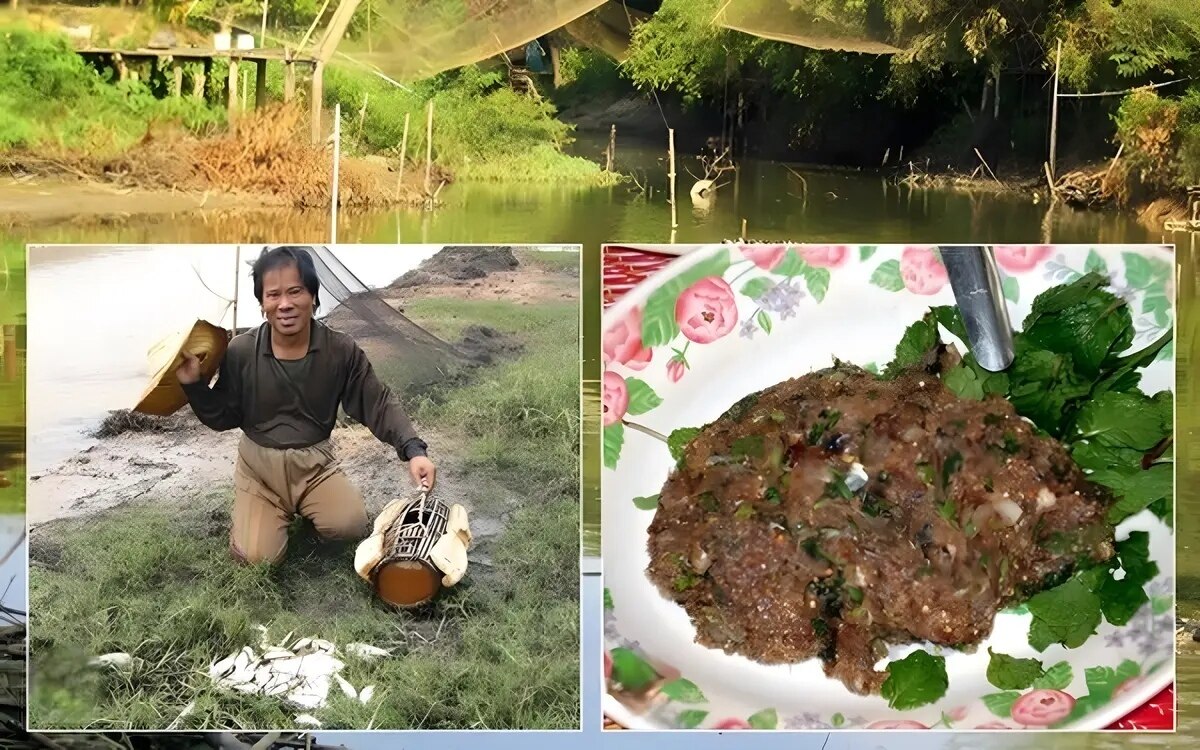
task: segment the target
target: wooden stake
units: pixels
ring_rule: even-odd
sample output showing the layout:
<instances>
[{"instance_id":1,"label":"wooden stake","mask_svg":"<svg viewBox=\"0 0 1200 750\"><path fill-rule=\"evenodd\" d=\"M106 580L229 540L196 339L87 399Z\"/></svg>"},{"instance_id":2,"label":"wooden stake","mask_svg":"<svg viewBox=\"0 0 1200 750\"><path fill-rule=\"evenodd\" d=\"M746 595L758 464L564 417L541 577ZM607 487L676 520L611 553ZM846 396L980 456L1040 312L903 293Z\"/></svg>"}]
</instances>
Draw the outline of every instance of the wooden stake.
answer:
<instances>
[{"instance_id":1,"label":"wooden stake","mask_svg":"<svg viewBox=\"0 0 1200 750\"><path fill-rule=\"evenodd\" d=\"M1003 186L989 166L977 147L972 148L989 174L997 184Z\"/></svg>"},{"instance_id":2,"label":"wooden stake","mask_svg":"<svg viewBox=\"0 0 1200 750\"><path fill-rule=\"evenodd\" d=\"M890 147L886 148L882 159L881 166L885 166L887 165L890 153Z\"/></svg>"},{"instance_id":3,"label":"wooden stake","mask_svg":"<svg viewBox=\"0 0 1200 750\"><path fill-rule=\"evenodd\" d=\"M397 199L400 195L406 161L406 157L407 143L409 130L410 114L406 112L404 122L401 147L400 148L400 159L397 182Z\"/></svg>"},{"instance_id":4,"label":"wooden stake","mask_svg":"<svg viewBox=\"0 0 1200 750\"><path fill-rule=\"evenodd\" d=\"M228 118L231 124L237 119L239 105L238 96L238 59L235 57L231 57L229 63L229 68L227 80L227 90L228 94L227 107Z\"/></svg>"},{"instance_id":5,"label":"wooden stake","mask_svg":"<svg viewBox=\"0 0 1200 750\"><path fill-rule=\"evenodd\" d=\"M266 31L268 11L269 0L263 0L263 8L259 46L261 48L266 48Z\"/></svg>"},{"instance_id":6,"label":"wooden stake","mask_svg":"<svg viewBox=\"0 0 1200 750\"><path fill-rule=\"evenodd\" d=\"M427 108L426 160L426 165L424 187L424 193L427 197L431 196L432 138L432 133L434 109L433 99L429 100Z\"/></svg>"},{"instance_id":7,"label":"wooden stake","mask_svg":"<svg viewBox=\"0 0 1200 750\"><path fill-rule=\"evenodd\" d=\"M605 170L612 173L615 154L616 128L615 123L611 125L610 132L610 137L609 144L606 156L606 165Z\"/></svg>"},{"instance_id":8,"label":"wooden stake","mask_svg":"<svg viewBox=\"0 0 1200 750\"><path fill-rule=\"evenodd\" d=\"M1061 54L1061 38L1057 44L1052 105L1049 154L1049 169L1052 176L1056 173L1056 149L1058 114L1059 86Z\"/></svg>"},{"instance_id":9,"label":"wooden stake","mask_svg":"<svg viewBox=\"0 0 1200 750\"><path fill-rule=\"evenodd\" d=\"M671 226L673 230L677 228L676 183L674 133L674 129L668 129L669 141L669 181L671 213Z\"/></svg>"},{"instance_id":10,"label":"wooden stake","mask_svg":"<svg viewBox=\"0 0 1200 750\"><path fill-rule=\"evenodd\" d=\"M331 219L331 244L337 244L337 220L339 196L339 179L340 139L341 132L340 123L340 102L335 103L333 134L333 153Z\"/></svg>"},{"instance_id":11,"label":"wooden stake","mask_svg":"<svg viewBox=\"0 0 1200 750\"><path fill-rule=\"evenodd\" d=\"M183 69L182 65L178 60L172 59L171 62L173 78L172 85L172 96L177 97L181 97L183 88Z\"/></svg>"},{"instance_id":12,"label":"wooden stake","mask_svg":"<svg viewBox=\"0 0 1200 750\"><path fill-rule=\"evenodd\" d=\"M255 109L263 108L267 103L267 61L266 58L256 61Z\"/></svg>"},{"instance_id":13,"label":"wooden stake","mask_svg":"<svg viewBox=\"0 0 1200 750\"><path fill-rule=\"evenodd\" d=\"M290 50L284 53L286 57L285 62L284 99L284 103L289 103L295 98L295 64L291 59L291 53Z\"/></svg>"},{"instance_id":14,"label":"wooden stake","mask_svg":"<svg viewBox=\"0 0 1200 750\"><path fill-rule=\"evenodd\" d=\"M744 241L747 237L747 220L743 217L741 224L741 237Z\"/></svg>"},{"instance_id":15,"label":"wooden stake","mask_svg":"<svg viewBox=\"0 0 1200 750\"><path fill-rule=\"evenodd\" d=\"M323 93L323 74L324 64L318 60L313 67L310 102L311 136L313 145L319 145L321 141L322 125L321 121Z\"/></svg>"}]
</instances>

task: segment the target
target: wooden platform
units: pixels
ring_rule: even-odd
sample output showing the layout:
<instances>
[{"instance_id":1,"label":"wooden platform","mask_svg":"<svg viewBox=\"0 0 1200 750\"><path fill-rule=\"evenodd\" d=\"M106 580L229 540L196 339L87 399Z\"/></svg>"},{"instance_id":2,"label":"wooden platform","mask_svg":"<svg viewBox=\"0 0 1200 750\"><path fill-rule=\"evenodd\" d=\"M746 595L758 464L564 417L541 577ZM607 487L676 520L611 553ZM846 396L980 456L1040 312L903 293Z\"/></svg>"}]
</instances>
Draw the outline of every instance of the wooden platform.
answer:
<instances>
[{"instance_id":1,"label":"wooden platform","mask_svg":"<svg viewBox=\"0 0 1200 750\"><path fill-rule=\"evenodd\" d=\"M242 108L239 97L239 64L255 65L254 88L254 107L263 107L267 102L267 67L270 62L284 65L284 102L290 102L295 96L295 69L297 65L308 66L311 70L312 90L310 98L311 137L314 144L321 142L321 114L323 94L323 63L312 55L298 55L289 48L234 49L220 50L212 47L120 48L87 46L75 50L82 57L110 65L116 70L118 79L137 78L138 73L130 67L149 63L156 70L170 65L172 78L171 92L172 96L183 96L184 64L199 63L203 71L192 73L191 96L204 98L214 60L228 60L230 74L225 88L229 122L235 121Z\"/></svg>"},{"instance_id":2,"label":"wooden platform","mask_svg":"<svg viewBox=\"0 0 1200 750\"><path fill-rule=\"evenodd\" d=\"M234 59L257 62L277 61L316 65L317 59L307 56L296 56L292 50L281 48L267 48L218 50L214 48L186 47L125 49L101 47L85 47L77 50L79 54L86 56L121 56L127 58L165 58L172 59L181 58L202 61L206 59Z\"/></svg>"}]
</instances>

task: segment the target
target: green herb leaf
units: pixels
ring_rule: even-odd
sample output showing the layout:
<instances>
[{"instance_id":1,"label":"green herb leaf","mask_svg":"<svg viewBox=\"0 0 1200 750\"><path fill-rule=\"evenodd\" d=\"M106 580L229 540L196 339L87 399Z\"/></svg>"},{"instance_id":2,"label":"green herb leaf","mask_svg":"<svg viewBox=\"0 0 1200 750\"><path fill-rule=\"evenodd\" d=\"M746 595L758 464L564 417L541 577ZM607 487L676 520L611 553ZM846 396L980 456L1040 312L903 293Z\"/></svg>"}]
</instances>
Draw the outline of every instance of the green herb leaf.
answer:
<instances>
[{"instance_id":1,"label":"green herb leaf","mask_svg":"<svg viewBox=\"0 0 1200 750\"><path fill-rule=\"evenodd\" d=\"M1045 672L1040 661L1036 659L1020 659L1004 654L995 652L989 647L988 651L990 659L986 674L989 682L1001 690L1023 690L1033 685L1035 681L1044 676Z\"/></svg>"},{"instance_id":2,"label":"green herb leaf","mask_svg":"<svg viewBox=\"0 0 1200 750\"><path fill-rule=\"evenodd\" d=\"M731 447L732 455L736 458L754 457L755 458L762 457L764 448L762 435L750 435L735 439Z\"/></svg>"},{"instance_id":3,"label":"green herb leaf","mask_svg":"<svg viewBox=\"0 0 1200 750\"><path fill-rule=\"evenodd\" d=\"M1161 406L1152 399L1142 394L1110 391L1102 394L1082 407L1076 420L1076 425L1081 437L1104 446L1148 451L1170 434L1171 426L1164 423L1160 412Z\"/></svg>"},{"instance_id":4,"label":"green herb leaf","mask_svg":"<svg viewBox=\"0 0 1200 750\"><path fill-rule=\"evenodd\" d=\"M1110 487L1120 499L1109 510L1107 520L1114 525L1139 512L1160 499L1170 499L1173 493L1174 475L1173 464L1161 463L1152 465L1148 470L1136 469L1128 474L1119 470L1103 470L1094 472L1088 477L1092 481Z\"/></svg>"},{"instance_id":5,"label":"green herb leaf","mask_svg":"<svg viewBox=\"0 0 1200 750\"><path fill-rule=\"evenodd\" d=\"M928 313L921 320L914 323L906 329L897 347L895 357L885 369L884 378L893 378L906 369L923 363L929 355L938 345L940 340L937 323L932 313Z\"/></svg>"},{"instance_id":6,"label":"green herb leaf","mask_svg":"<svg viewBox=\"0 0 1200 750\"><path fill-rule=\"evenodd\" d=\"M943 373L942 378L944 385L961 398L979 401L984 398L983 383L979 381L973 370L961 364L961 363Z\"/></svg>"},{"instance_id":7,"label":"green herb leaf","mask_svg":"<svg viewBox=\"0 0 1200 750\"><path fill-rule=\"evenodd\" d=\"M748 503L741 503L734 512L734 517L740 520L746 520L750 518L754 515L754 508Z\"/></svg>"},{"instance_id":8,"label":"green herb leaf","mask_svg":"<svg viewBox=\"0 0 1200 750\"><path fill-rule=\"evenodd\" d=\"M656 509L658 505L660 496L657 494L649 496L633 498L633 503L638 509L647 511Z\"/></svg>"},{"instance_id":9,"label":"green herb leaf","mask_svg":"<svg viewBox=\"0 0 1200 750\"><path fill-rule=\"evenodd\" d=\"M680 678L664 684L660 691L670 699L677 702L694 704L708 702L702 691L695 684L688 680Z\"/></svg>"},{"instance_id":10,"label":"green herb leaf","mask_svg":"<svg viewBox=\"0 0 1200 750\"><path fill-rule=\"evenodd\" d=\"M1056 643L1072 648L1080 647L1096 630L1101 621L1101 600L1076 576L1055 588L1036 594L1026 603L1033 618L1029 638L1029 644L1039 652Z\"/></svg>"},{"instance_id":11,"label":"green herb leaf","mask_svg":"<svg viewBox=\"0 0 1200 750\"><path fill-rule=\"evenodd\" d=\"M697 428L681 428L673 431L668 437L668 448L673 458L677 461L681 460L688 444L700 434L701 429Z\"/></svg>"},{"instance_id":12,"label":"green herb leaf","mask_svg":"<svg viewBox=\"0 0 1200 750\"><path fill-rule=\"evenodd\" d=\"M908 710L933 703L942 698L948 689L948 678L945 667L945 658L941 656L933 656L922 650L917 650L901 660L890 662L887 667L888 676L882 685L881 694L887 700L890 708L898 710Z\"/></svg>"},{"instance_id":13,"label":"green herb leaf","mask_svg":"<svg viewBox=\"0 0 1200 750\"><path fill-rule=\"evenodd\" d=\"M612 660L612 675L614 680L627 690L634 692L642 691L660 677L657 672L643 659L630 649L623 647L616 647L609 652Z\"/></svg>"},{"instance_id":14,"label":"green herb leaf","mask_svg":"<svg viewBox=\"0 0 1200 750\"><path fill-rule=\"evenodd\" d=\"M1105 280L1097 274L1089 274L1067 287L1048 290L1035 299L1032 312L1025 322L1022 338L1042 349L1071 356L1074 365L1086 376L1096 376L1105 360L1122 352L1133 342L1134 331L1131 314L1124 300L1098 286Z\"/></svg>"}]
</instances>

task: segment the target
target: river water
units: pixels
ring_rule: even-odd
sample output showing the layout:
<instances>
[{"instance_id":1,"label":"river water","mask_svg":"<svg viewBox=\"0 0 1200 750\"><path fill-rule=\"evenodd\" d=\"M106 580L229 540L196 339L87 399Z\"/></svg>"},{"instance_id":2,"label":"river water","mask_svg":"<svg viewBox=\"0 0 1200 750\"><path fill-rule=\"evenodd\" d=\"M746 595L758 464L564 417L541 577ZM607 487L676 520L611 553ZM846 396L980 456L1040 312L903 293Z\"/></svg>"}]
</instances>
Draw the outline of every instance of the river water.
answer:
<instances>
[{"instance_id":1,"label":"river water","mask_svg":"<svg viewBox=\"0 0 1200 750\"><path fill-rule=\"evenodd\" d=\"M694 159L680 159L677 227L673 232L663 147L618 143L617 169L635 174L645 190L629 184L600 189L551 184L457 184L449 187L440 195L445 204L434 211L404 210L340 215L337 236L340 243L583 243L584 300L599 300L599 250L601 243L710 242L741 237L744 221L747 239L857 243L1189 243L1186 235L1175 238L1147 229L1127 214L1076 211L1035 201L1030 194L896 186L876 173L836 171L747 160L736 174L724 174L716 200L709 206L694 206L687 193L691 174L702 174ZM17 241L49 243L203 243L326 242L330 232L328 211L157 216L91 225L74 222L11 228ZM1200 420L1185 404L1186 353L1194 343L1185 319L1181 320L1179 551L1181 609L1200 609L1200 522L1200 492L1185 456L1191 455L1190 426ZM585 420L584 515L585 551L598 554L599 504L599 306L584 305L583 332L586 340L584 405L595 418ZM1180 656L1180 726L1200 733L1200 655ZM1133 740L1072 738L1069 747L1098 750L1132 745ZM1137 746L1184 747L1179 741L1166 736L1138 738ZM574 148L589 157L602 149L597 140L583 139ZM1049 741L1010 746L1052 746ZM1053 746L1068 747L1061 734ZM1184 272L1194 276L1194 264Z\"/></svg>"}]
</instances>

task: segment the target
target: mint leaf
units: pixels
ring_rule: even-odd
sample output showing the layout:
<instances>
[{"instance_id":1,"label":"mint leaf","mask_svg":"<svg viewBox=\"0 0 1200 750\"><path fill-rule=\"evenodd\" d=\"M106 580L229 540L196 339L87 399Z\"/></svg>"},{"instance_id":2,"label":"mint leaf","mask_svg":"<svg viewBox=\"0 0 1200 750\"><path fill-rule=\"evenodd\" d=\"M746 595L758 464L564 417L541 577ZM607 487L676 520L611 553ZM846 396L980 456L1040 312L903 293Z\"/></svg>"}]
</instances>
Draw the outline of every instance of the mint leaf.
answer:
<instances>
[{"instance_id":1,"label":"mint leaf","mask_svg":"<svg viewBox=\"0 0 1200 750\"><path fill-rule=\"evenodd\" d=\"M1097 593L1101 600L1102 611L1106 620L1113 625L1120 626L1126 625L1149 599L1141 584L1126 578L1119 580L1110 577L1104 581Z\"/></svg>"},{"instance_id":2,"label":"mint leaf","mask_svg":"<svg viewBox=\"0 0 1200 750\"><path fill-rule=\"evenodd\" d=\"M662 399L646 382L637 378L631 377L626 379L626 384L629 399L627 409L627 414L634 416L643 414L661 405Z\"/></svg>"},{"instance_id":3,"label":"mint leaf","mask_svg":"<svg viewBox=\"0 0 1200 750\"><path fill-rule=\"evenodd\" d=\"M995 652L989 647L988 651L990 659L986 674L989 682L1001 690L1023 690L1029 687L1045 674L1040 661L1036 659L1020 659L1004 654Z\"/></svg>"},{"instance_id":4,"label":"mint leaf","mask_svg":"<svg viewBox=\"0 0 1200 750\"><path fill-rule=\"evenodd\" d=\"M707 700L703 693L695 684L688 680L680 678L666 684L661 688L661 692L672 700L682 703L688 703L692 704L701 703L705 703Z\"/></svg>"},{"instance_id":5,"label":"mint leaf","mask_svg":"<svg viewBox=\"0 0 1200 750\"><path fill-rule=\"evenodd\" d=\"M1069 648L1077 648L1093 635L1101 621L1101 599L1076 577L1055 588L1035 594L1027 603L1030 612L1033 616L1029 637L1029 644L1040 653L1053 644L1061 644Z\"/></svg>"},{"instance_id":6,"label":"mint leaf","mask_svg":"<svg viewBox=\"0 0 1200 750\"><path fill-rule=\"evenodd\" d=\"M900 372L923 363L940 342L939 334L936 321L931 313L907 327L897 347L894 360L885 368L884 378L896 377Z\"/></svg>"},{"instance_id":7,"label":"mint leaf","mask_svg":"<svg viewBox=\"0 0 1200 750\"><path fill-rule=\"evenodd\" d=\"M1088 477L1091 481L1108 486L1120 499L1109 510L1107 520L1114 525L1139 512L1160 499L1170 499L1173 493L1174 478L1173 463L1158 463L1145 470L1135 469L1131 472L1117 469L1095 471Z\"/></svg>"},{"instance_id":8,"label":"mint leaf","mask_svg":"<svg viewBox=\"0 0 1200 750\"><path fill-rule=\"evenodd\" d=\"M668 448L673 458L677 461L681 460L688 444L702 431L698 428L681 428L673 431L668 437Z\"/></svg>"},{"instance_id":9,"label":"mint leaf","mask_svg":"<svg viewBox=\"0 0 1200 750\"><path fill-rule=\"evenodd\" d=\"M1074 678L1072 668L1069 662L1062 661L1045 670L1044 674L1033 682L1032 687L1036 689L1049 689L1064 690L1070 685Z\"/></svg>"},{"instance_id":10,"label":"mint leaf","mask_svg":"<svg viewBox=\"0 0 1200 750\"><path fill-rule=\"evenodd\" d=\"M1092 279L1103 279L1098 274L1090 274L1061 291L1054 289L1039 295L1022 333L1022 338L1041 349L1071 356L1074 365L1084 376L1093 377L1098 375L1105 360L1122 352L1132 343L1134 335L1132 316L1125 301L1108 291L1094 287L1081 294L1076 291L1077 286Z\"/></svg>"},{"instance_id":11,"label":"mint leaf","mask_svg":"<svg viewBox=\"0 0 1200 750\"><path fill-rule=\"evenodd\" d=\"M1140 585L1147 583L1155 577L1159 571L1158 565L1150 559L1149 544L1149 533L1144 531L1135 531L1130 533L1126 539L1116 543L1117 556L1124 571L1127 579L1132 579Z\"/></svg>"},{"instance_id":12,"label":"mint leaf","mask_svg":"<svg viewBox=\"0 0 1200 750\"><path fill-rule=\"evenodd\" d=\"M890 662L887 667L888 676L882 685L881 694L888 702L890 708L898 710L909 710L935 702L944 696L948 688L948 678L945 667L945 658L941 656L933 656L922 650L917 650L901 660Z\"/></svg>"},{"instance_id":13,"label":"mint leaf","mask_svg":"<svg viewBox=\"0 0 1200 750\"><path fill-rule=\"evenodd\" d=\"M660 677L657 672L643 659L630 649L623 647L616 647L609 652L612 660L612 675L614 680L627 690L634 692L642 691Z\"/></svg>"},{"instance_id":14,"label":"mint leaf","mask_svg":"<svg viewBox=\"0 0 1200 750\"><path fill-rule=\"evenodd\" d=\"M944 327L952 334L965 343L969 340L967 331L958 306L936 306L931 309L938 323Z\"/></svg>"},{"instance_id":15,"label":"mint leaf","mask_svg":"<svg viewBox=\"0 0 1200 750\"><path fill-rule=\"evenodd\" d=\"M650 496L633 498L633 503L639 510L653 510L657 508L659 501L659 495L657 494Z\"/></svg>"},{"instance_id":16,"label":"mint leaf","mask_svg":"<svg viewBox=\"0 0 1200 750\"><path fill-rule=\"evenodd\" d=\"M893 259L884 262L875 270L870 278L870 283L885 290L894 292L899 291L904 288L904 282L900 270L900 265L899 260Z\"/></svg>"},{"instance_id":17,"label":"mint leaf","mask_svg":"<svg viewBox=\"0 0 1200 750\"><path fill-rule=\"evenodd\" d=\"M983 383L979 381L975 372L969 367L959 364L944 373L942 379L945 386L961 398L973 400L981 400L985 397Z\"/></svg>"}]
</instances>

